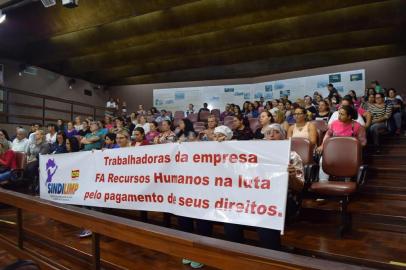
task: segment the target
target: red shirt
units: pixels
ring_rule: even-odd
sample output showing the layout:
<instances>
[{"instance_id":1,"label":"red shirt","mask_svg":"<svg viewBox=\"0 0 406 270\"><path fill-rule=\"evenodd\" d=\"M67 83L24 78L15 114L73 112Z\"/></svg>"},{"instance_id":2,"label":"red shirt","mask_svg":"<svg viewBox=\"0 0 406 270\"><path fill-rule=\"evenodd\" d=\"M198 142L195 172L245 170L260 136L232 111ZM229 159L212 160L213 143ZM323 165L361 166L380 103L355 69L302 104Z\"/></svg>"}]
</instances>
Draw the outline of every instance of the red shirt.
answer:
<instances>
[{"instance_id":1,"label":"red shirt","mask_svg":"<svg viewBox=\"0 0 406 270\"><path fill-rule=\"evenodd\" d=\"M141 146L150 145L149 141L145 139L144 139L139 146ZM131 146L136 146L136 142L135 141L131 143Z\"/></svg>"},{"instance_id":2,"label":"red shirt","mask_svg":"<svg viewBox=\"0 0 406 270\"><path fill-rule=\"evenodd\" d=\"M13 170L17 168L16 159L15 153L11 150L7 150L4 154L0 156L0 164L4 166Z\"/></svg>"}]
</instances>

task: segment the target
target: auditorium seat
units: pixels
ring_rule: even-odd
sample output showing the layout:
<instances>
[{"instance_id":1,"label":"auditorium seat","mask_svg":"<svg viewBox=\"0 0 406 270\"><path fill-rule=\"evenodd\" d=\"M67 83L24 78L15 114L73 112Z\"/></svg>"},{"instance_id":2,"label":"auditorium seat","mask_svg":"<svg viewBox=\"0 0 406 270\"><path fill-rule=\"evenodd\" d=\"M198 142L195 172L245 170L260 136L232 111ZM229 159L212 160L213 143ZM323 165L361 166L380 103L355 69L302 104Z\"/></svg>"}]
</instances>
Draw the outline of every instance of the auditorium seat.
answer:
<instances>
[{"instance_id":1,"label":"auditorium seat","mask_svg":"<svg viewBox=\"0 0 406 270\"><path fill-rule=\"evenodd\" d=\"M175 111L174 118L175 119L183 119L185 114L184 115L184 111Z\"/></svg>"},{"instance_id":2,"label":"auditorium seat","mask_svg":"<svg viewBox=\"0 0 406 270\"><path fill-rule=\"evenodd\" d=\"M23 179L23 174L27 164L27 158L26 153L22 152L15 152L16 164L16 169L14 169L12 173L13 173L14 177L13 181L18 181Z\"/></svg>"},{"instance_id":3,"label":"auditorium seat","mask_svg":"<svg viewBox=\"0 0 406 270\"><path fill-rule=\"evenodd\" d=\"M204 127L207 125L203 122L199 121L198 122L194 122L193 124L194 128L197 127Z\"/></svg>"},{"instance_id":4,"label":"auditorium seat","mask_svg":"<svg viewBox=\"0 0 406 270\"><path fill-rule=\"evenodd\" d=\"M203 131L204 129L205 131L205 127L203 126L197 126L195 127L194 128L196 133L199 133Z\"/></svg>"},{"instance_id":5,"label":"auditorium seat","mask_svg":"<svg viewBox=\"0 0 406 270\"><path fill-rule=\"evenodd\" d=\"M327 125L326 121L322 120L315 120L310 122L313 123L316 127L318 129L322 131L322 132L326 132L328 129L328 123Z\"/></svg>"},{"instance_id":6,"label":"auditorium seat","mask_svg":"<svg viewBox=\"0 0 406 270\"><path fill-rule=\"evenodd\" d=\"M304 138L291 138L291 150L296 152L301 158L303 163L304 168L305 188L305 189L308 188L318 172L317 167L318 169L318 165L314 160L313 155L314 151L314 147L308 139Z\"/></svg>"},{"instance_id":7,"label":"auditorium seat","mask_svg":"<svg viewBox=\"0 0 406 270\"><path fill-rule=\"evenodd\" d=\"M202 111L201 113L200 111L199 117L199 121L202 121L207 122L209 115L210 117L210 112L208 111Z\"/></svg>"},{"instance_id":8,"label":"auditorium seat","mask_svg":"<svg viewBox=\"0 0 406 270\"><path fill-rule=\"evenodd\" d=\"M259 122L257 118L249 118L248 121L249 119L249 124L251 129L254 134L258 128L260 127Z\"/></svg>"},{"instance_id":9,"label":"auditorium seat","mask_svg":"<svg viewBox=\"0 0 406 270\"><path fill-rule=\"evenodd\" d=\"M178 126L179 122L182 118L174 118L173 124L176 128Z\"/></svg>"},{"instance_id":10,"label":"auditorium seat","mask_svg":"<svg viewBox=\"0 0 406 270\"><path fill-rule=\"evenodd\" d=\"M192 113L188 115L188 119L192 122L195 123L193 122L197 122L198 119L198 115L196 113Z\"/></svg>"},{"instance_id":11,"label":"auditorium seat","mask_svg":"<svg viewBox=\"0 0 406 270\"><path fill-rule=\"evenodd\" d=\"M309 191L313 193L316 198L324 198L338 200L340 204L341 220L341 225L338 231L338 235L341 237L344 232L352 227L349 214L347 212L347 206L349 202L350 196L354 194L357 190L358 186L364 184L367 167L366 165L362 165L362 148L360 143L356 138L350 137L332 137L325 141L323 145L323 149L322 168L330 177L329 181L312 183Z\"/></svg>"},{"instance_id":12,"label":"auditorium seat","mask_svg":"<svg viewBox=\"0 0 406 270\"><path fill-rule=\"evenodd\" d=\"M325 134L326 133L321 130L317 128L316 127L317 135L317 145L320 146L323 142L324 136Z\"/></svg>"},{"instance_id":13,"label":"auditorium seat","mask_svg":"<svg viewBox=\"0 0 406 270\"><path fill-rule=\"evenodd\" d=\"M220 118L220 110L218 109L213 109L212 111L211 109L211 114L215 116L218 121Z\"/></svg>"}]
</instances>

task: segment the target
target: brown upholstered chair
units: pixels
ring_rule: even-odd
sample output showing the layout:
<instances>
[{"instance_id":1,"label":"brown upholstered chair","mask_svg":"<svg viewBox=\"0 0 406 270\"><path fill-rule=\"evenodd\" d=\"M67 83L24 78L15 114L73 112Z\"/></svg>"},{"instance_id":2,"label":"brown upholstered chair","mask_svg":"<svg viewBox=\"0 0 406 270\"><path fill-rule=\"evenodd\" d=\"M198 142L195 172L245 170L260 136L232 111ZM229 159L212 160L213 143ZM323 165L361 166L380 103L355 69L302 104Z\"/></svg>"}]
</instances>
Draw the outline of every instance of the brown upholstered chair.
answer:
<instances>
[{"instance_id":1,"label":"brown upholstered chair","mask_svg":"<svg viewBox=\"0 0 406 270\"><path fill-rule=\"evenodd\" d=\"M175 119L183 119L185 114L184 115L184 111L175 111L174 118Z\"/></svg>"},{"instance_id":2,"label":"brown upholstered chair","mask_svg":"<svg viewBox=\"0 0 406 270\"><path fill-rule=\"evenodd\" d=\"M194 125L193 126L196 132L197 127L198 128L203 128L204 131L205 127L205 123L203 122L196 122L192 124Z\"/></svg>"},{"instance_id":3,"label":"brown upholstered chair","mask_svg":"<svg viewBox=\"0 0 406 270\"><path fill-rule=\"evenodd\" d=\"M316 127L318 129L322 131L322 132L326 132L328 129L328 123L327 125L326 121L322 120L315 120L311 121Z\"/></svg>"},{"instance_id":4,"label":"brown upholstered chair","mask_svg":"<svg viewBox=\"0 0 406 270\"><path fill-rule=\"evenodd\" d=\"M210 117L210 112L208 111L201 111L199 115L199 117L198 121L202 121L207 122L208 120L209 115Z\"/></svg>"},{"instance_id":5,"label":"brown upholstered chair","mask_svg":"<svg viewBox=\"0 0 406 270\"><path fill-rule=\"evenodd\" d=\"M304 138L291 138L291 150L294 151L301 157L304 168L305 188L306 190L310 185L311 183L315 178L317 174L318 165L314 160L313 156L314 152L314 147L308 139Z\"/></svg>"},{"instance_id":6,"label":"brown upholstered chair","mask_svg":"<svg viewBox=\"0 0 406 270\"><path fill-rule=\"evenodd\" d=\"M198 115L195 113L191 113L193 114L189 114L188 117L189 120L194 123L195 121L196 123L198 119Z\"/></svg>"},{"instance_id":7,"label":"brown upholstered chair","mask_svg":"<svg viewBox=\"0 0 406 270\"><path fill-rule=\"evenodd\" d=\"M15 152L16 166L16 170L15 168L12 172L14 175L13 182L16 181L22 180L23 178L23 174L27 164L27 158L26 153L22 152Z\"/></svg>"},{"instance_id":8,"label":"brown upholstered chair","mask_svg":"<svg viewBox=\"0 0 406 270\"><path fill-rule=\"evenodd\" d=\"M217 120L218 119L219 121L220 117L220 110L218 109L213 109L212 111L211 109L211 114L215 116Z\"/></svg>"},{"instance_id":9,"label":"brown upholstered chair","mask_svg":"<svg viewBox=\"0 0 406 270\"><path fill-rule=\"evenodd\" d=\"M353 137L332 137L325 141L323 147L322 168L330 177L329 181L325 182L316 182L311 184L310 191L318 198L334 199L340 201L341 223L338 233L340 237L346 230L351 228L351 218L347 211L347 206L351 197L357 190L357 186L364 184L367 167L366 165L362 165L362 147L359 141Z\"/></svg>"}]
</instances>

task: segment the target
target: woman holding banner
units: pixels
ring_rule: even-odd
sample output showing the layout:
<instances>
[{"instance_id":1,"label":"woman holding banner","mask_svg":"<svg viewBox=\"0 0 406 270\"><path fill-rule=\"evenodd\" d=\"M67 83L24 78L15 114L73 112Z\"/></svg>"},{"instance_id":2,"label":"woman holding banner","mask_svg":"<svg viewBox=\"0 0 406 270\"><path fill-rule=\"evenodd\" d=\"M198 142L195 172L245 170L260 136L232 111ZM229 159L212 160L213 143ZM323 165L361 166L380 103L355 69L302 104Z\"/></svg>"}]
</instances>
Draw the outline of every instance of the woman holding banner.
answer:
<instances>
[{"instance_id":1,"label":"woman holding banner","mask_svg":"<svg viewBox=\"0 0 406 270\"><path fill-rule=\"evenodd\" d=\"M286 216L288 219L296 214L299 207L299 203L295 196L302 191L304 183L304 177L302 160L297 153L292 151L291 154L291 162L288 167L289 177L289 187L286 211ZM261 246L268 249L280 250L281 246L280 231L266 228L257 227L256 229L259 236ZM225 223L224 226L225 235L227 240L241 243L244 242L243 230L244 226L235 224ZM286 133L283 127L279 124L271 124L264 128L264 140L286 140ZM219 141L225 140L229 140L229 138L226 131L222 131L223 134L218 134Z\"/></svg>"},{"instance_id":2,"label":"woman holding banner","mask_svg":"<svg viewBox=\"0 0 406 270\"><path fill-rule=\"evenodd\" d=\"M232 139L233 135L233 131L229 127L225 126L219 126L214 129L214 140L220 142ZM197 233L201 235L208 236L212 236L213 224L211 221L196 219L196 225ZM181 230L192 233L193 231L193 219L185 217L178 216L178 223ZM183 259L182 262L184 264L190 264L192 268L196 268L195 269L203 267L204 265L198 262L195 262L188 259Z\"/></svg>"}]
</instances>

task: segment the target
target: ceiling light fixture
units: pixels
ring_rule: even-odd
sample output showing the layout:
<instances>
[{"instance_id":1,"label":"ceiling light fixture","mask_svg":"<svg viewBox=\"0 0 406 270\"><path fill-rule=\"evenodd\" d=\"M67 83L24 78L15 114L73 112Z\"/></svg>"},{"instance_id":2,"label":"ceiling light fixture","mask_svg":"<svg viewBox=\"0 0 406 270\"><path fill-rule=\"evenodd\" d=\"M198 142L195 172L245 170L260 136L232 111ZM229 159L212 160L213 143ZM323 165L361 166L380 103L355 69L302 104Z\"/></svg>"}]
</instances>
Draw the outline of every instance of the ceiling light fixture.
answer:
<instances>
[{"instance_id":1,"label":"ceiling light fixture","mask_svg":"<svg viewBox=\"0 0 406 270\"><path fill-rule=\"evenodd\" d=\"M5 15L1 9L0 12L0 24L3 23L6 19L6 13Z\"/></svg>"}]
</instances>

